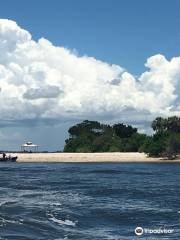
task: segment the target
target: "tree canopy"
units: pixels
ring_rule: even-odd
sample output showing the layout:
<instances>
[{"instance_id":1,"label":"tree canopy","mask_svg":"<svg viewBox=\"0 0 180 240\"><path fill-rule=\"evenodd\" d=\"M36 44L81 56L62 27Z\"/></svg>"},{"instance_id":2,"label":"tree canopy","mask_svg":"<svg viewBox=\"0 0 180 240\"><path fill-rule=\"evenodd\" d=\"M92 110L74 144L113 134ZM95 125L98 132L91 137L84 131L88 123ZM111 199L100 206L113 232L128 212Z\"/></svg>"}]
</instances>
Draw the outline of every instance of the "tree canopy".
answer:
<instances>
[{"instance_id":1,"label":"tree canopy","mask_svg":"<svg viewBox=\"0 0 180 240\"><path fill-rule=\"evenodd\" d=\"M169 159L173 159L177 157L180 153L180 118L176 116L166 118L158 117L153 121L151 126L155 133L151 136L147 136L146 134L139 133L137 128L123 123L117 123L113 125L103 124L97 121L92 121L86 120L73 126L69 128L69 138L65 142L64 152L135 152L142 151L146 153L150 156L157 157L166 157Z\"/></svg>"},{"instance_id":2,"label":"tree canopy","mask_svg":"<svg viewBox=\"0 0 180 240\"><path fill-rule=\"evenodd\" d=\"M152 127L155 132L152 136L147 138L142 147L142 151L146 152L149 156L166 157L169 159L175 159L180 153L180 118L176 116L165 118L160 117L156 118L152 123Z\"/></svg>"},{"instance_id":3,"label":"tree canopy","mask_svg":"<svg viewBox=\"0 0 180 240\"><path fill-rule=\"evenodd\" d=\"M140 147L144 141L146 137L146 135L138 133L136 128L132 127L132 126L121 123L116 124L112 125L102 124L96 121L90 121L86 120L69 128L68 133L69 131L69 137L66 141L66 144L64 148L64 152L119 152L117 151L125 152L138 151Z\"/></svg>"}]
</instances>

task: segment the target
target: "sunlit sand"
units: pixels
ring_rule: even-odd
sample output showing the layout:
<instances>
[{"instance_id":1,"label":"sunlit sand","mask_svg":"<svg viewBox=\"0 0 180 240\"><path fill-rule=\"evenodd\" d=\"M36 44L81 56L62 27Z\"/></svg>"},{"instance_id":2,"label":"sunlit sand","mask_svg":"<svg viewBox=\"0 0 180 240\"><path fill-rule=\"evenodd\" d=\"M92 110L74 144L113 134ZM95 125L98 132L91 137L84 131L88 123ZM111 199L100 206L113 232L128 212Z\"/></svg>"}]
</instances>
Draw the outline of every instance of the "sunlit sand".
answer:
<instances>
[{"instance_id":1,"label":"sunlit sand","mask_svg":"<svg viewBox=\"0 0 180 240\"><path fill-rule=\"evenodd\" d=\"M128 153L124 153L115 152L111 153L14 153L13 155L19 156L18 157L18 162L180 162L180 159L176 160L163 160L159 158L152 158L148 157L143 153L132 153L134 152Z\"/></svg>"}]
</instances>

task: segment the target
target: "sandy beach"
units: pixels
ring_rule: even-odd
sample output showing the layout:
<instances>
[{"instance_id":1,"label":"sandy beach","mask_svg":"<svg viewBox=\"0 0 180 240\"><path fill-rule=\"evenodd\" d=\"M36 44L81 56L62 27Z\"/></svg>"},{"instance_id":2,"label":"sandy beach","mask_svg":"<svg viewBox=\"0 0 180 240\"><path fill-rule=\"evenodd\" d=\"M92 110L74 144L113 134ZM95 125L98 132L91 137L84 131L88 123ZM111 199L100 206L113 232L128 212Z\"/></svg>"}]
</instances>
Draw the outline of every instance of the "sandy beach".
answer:
<instances>
[{"instance_id":1,"label":"sandy beach","mask_svg":"<svg viewBox=\"0 0 180 240\"><path fill-rule=\"evenodd\" d=\"M18 162L148 162L154 162L161 163L172 162L170 163L179 162L180 164L180 159L176 160L165 160L158 158L152 158L148 157L143 153L137 153L130 152L132 153L126 153L115 152L111 153L15 153L11 155L16 156L18 156Z\"/></svg>"}]
</instances>

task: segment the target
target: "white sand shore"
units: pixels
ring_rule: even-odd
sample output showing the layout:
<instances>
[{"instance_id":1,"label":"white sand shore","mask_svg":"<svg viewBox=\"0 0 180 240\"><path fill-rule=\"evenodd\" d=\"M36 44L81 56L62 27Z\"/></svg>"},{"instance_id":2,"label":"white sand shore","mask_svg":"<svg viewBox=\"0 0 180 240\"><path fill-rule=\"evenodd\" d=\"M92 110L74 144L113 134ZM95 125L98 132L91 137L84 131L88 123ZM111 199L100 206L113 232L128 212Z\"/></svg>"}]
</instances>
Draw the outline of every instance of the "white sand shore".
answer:
<instances>
[{"instance_id":1,"label":"white sand shore","mask_svg":"<svg viewBox=\"0 0 180 240\"><path fill-rule=\"evenodd\" d=\"M148 162L164 162L179 162L180 164L180 159L178 160L163 160L159 158L151 158L147 157L144 153L132 153L134 152L128 153L118 153L120 152L114 153L115 152L111 153L14 153L13 156L15 155L18 156L18 162Z\"/></svg>"}]
</instances>

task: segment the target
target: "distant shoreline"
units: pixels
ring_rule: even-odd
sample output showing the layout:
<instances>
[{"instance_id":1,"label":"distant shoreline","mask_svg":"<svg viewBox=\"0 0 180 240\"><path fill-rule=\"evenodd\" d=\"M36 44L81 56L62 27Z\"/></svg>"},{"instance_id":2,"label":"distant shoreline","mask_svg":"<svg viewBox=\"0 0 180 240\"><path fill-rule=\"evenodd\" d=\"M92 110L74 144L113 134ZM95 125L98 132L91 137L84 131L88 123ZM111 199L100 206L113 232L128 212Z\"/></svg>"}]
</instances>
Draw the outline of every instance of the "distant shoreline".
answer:
<instances>
[{"instance_id":1,"label":"distant shoreline","mask_svg":"<svg viewBox=\"0 0 180 240\"><path fill-rule=\"evenodd\" d=\"M65 152L59 153L21 153L17 152L19 153L15 153L11 154L14 156L18 156L17 162L31 162L35 163L42 162L49 162L49 163L53 162L72 163L80 162L84 163L89 162L95 163L112 162L122 163L120 162L128 163L132 162L137 163L135 162L154 163L180 163L180 159L172 160L166 160L161 158L157 158L147 157L146 154L142 153L132 152L116 152L94 153L63 153Z\"/></svg>"}]
</instances>

